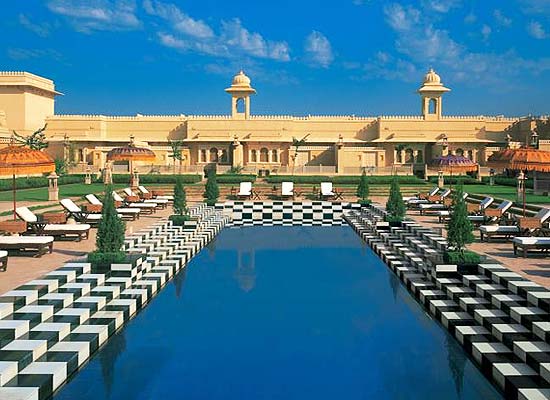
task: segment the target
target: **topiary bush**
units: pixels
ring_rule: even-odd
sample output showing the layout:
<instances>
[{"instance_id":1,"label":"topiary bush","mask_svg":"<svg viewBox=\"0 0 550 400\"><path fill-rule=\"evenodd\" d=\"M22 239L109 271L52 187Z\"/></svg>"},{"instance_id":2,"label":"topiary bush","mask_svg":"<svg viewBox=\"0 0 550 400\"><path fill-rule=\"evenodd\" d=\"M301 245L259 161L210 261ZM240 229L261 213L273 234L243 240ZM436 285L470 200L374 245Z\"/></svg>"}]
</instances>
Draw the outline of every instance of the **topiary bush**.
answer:
<instances>
[{"instance_id":1,"label":"topiary bush","mask_svg":"<svg viewBox=\"0 0 550 400\"><path fill-rule=\"evenodd\" d=\"M444 254L444 260L446 263L460 265L476 265L482 262L481 256L473 251L465 250L461 252L455 251L449 251Z\"/></svg>"},{"instance_id":2,"label":"topiary bush","mask_svg":"<svg viewBox=\"0 0 550 400\"><path fill-rule=\"evenodd\" d=\"M181 226L184 225L184 222L190 220L189 216L187 214L188 212L186 198L186 193L182 181L182 179L178 178L175 185L174 190L174 194L173 207L174 215L172 215L168 218L177 226Z\"/></svg>"},{"instance_id":3,"label":"topiary bush","mask_svg":"<svg viewBox=\"0 0 550 400\"><path fill-rule=\"evenodd\" d=\"M468 214L466 201L463 197L463 189L462 185L458 185L453 194L453 199L450 217L447 228L447 241L450 249L459 254L464 254L465 246L474 241L473 226L472 222L468 218Z\"/></svg>"},{"instance_id":4,"label":"topiary bush","mask_svg":"<svg viewBox=\"0 0 550 400\"><path fill-rule=\"evenodd\" d=\"M369 193L369 184L367 176L365 172L363 170L360 180L359 184L357 188L356 194L360 201L364 203L368 199Z\"/></svg>"},{"instance_id":5,"label":"topiary bush","mask_svg":"<svg viewBox=\"0 0 550 400\"><path fill-rule=\"evenodd\" d=\"M214 206L219 196L219 188L217 182L217 178L215 169L209 169L207 173L207 181L205 187L204 197L206 201L207 205Z\"/></svg>"},{"instance_id":6,"label":"topiary bush","mask_svg":"<svg viewBox=\"0 0 550 400\"><path fill-rule=\"evenodd\" d=\"M398 177L394 176L391 183L390 192L386 205L386 209L387 213L386 220L388 222L400 222L403 220L406 213L406 207L401 194Z\"/></svg>"}]
</instances>

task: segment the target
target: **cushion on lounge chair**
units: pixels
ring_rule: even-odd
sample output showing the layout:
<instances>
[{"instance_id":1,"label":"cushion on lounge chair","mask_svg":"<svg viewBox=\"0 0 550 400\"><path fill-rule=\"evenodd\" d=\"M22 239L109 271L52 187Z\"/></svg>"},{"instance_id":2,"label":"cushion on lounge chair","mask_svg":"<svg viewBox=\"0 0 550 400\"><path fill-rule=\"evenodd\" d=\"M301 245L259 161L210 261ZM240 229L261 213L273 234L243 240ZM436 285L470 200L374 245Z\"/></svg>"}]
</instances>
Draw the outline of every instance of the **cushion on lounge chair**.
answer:
<instances>
[{"instance_id":1,"label":"cushion on lounge chair","mask_svg":"<svg viewBox=\"0 0 550 400\"><path fill-rule=\"evenodd\" d=\"M493 203L494 199L495 198L490 197L486 197L480 202L479 207L480 205L480 210L483 210L490 206Z\"/></svg>"},{"instance_id":2,"label":"cushion on lounge chair","mask_svg":"<svg viewBox=\"0 0 550 400\"><path fill-rule=\"evenodd\" d=\"M174 197L171 195L162 195L160 196L155 196L154 200L164 200L173 201ZM149 194L152 193L148 191L145 187L140 185L138 188L143 194Z\"/></svg>"},{"instance_id":3,"label":"cushion on lounge chair","mask_svg":"<svg viewBox=\"0 0 550 400\"><path fill-rule=\"evenodd\" d=\"M251 196L252 188L252 182L241 182L239 188L238 196Z\"/></svg>"},{"instance_id":4,"label":"cushion on lounge chair","mask_svg":"<svg viewBox=\"0 0 550 400\"><path fill-rule=\"evenodd\" d=\"M546 246L550 245L550 237L515 237L512 242L522 245L542 245Z\"/></svg>"},{"instance_id":5,"label":"cushion on lounge chair","mask_svg":"<svg viewBox=\"0 0 550 400\"><path fill-rule=\"evenodd\" d=\"M0 258L3 258L8 256L8 252L3 250L0 250Z\"/></svg>"},{"instance_id":6,"label":"cushion on lounge chair","mask_svg":"<svg viewBox=\"0 0 550 400\"><path fill-rule=\"evenodd\" d=\"M44 233L53 232L73 232L77 233L84 232L90 229L92 227L88 224L49 224L45 225L44 229Z\"/></svg>"},{"instance_id":7,"label":"cushion on lounge chair","mask_svg":"<svg viewBox=\"0 0 550 400\"><path fill-rule=\"evenodd\" d=\"M292 196L294 195L293 188L293 182L282 182L281 190L282 196Z\"/></svg>"},{"instance_id":8,"label":"cushion on lounge chair","mask_svg":"<svg viewBox=\"0 0 550 400\"><path fill-rule=\"evenodd\" d=\"M510 225L511 226L499 225L483 225L479 227L480 231L486 233L519 233L519 227Z\"/></svg>"},{"instance_id":9,"label":"cushion on lounge chair","mask_svg":"<svg viewBox=\"0 0 550 400\"><path fill-rule=\"evenodd\" d=\"M321 195L324 196L334 196L333 187L332 182L321 182L320 187L321 185Z\"/></svg>"},{"instance_id":10,"label":"cushion on lounge chair","mask_svg":"<svg viewBox=\"0 0 550 400\"><path fill-rule=\"evenodd\" d=\"M51 236L0 236L0 247L3 245L31 244L36 245L45 245L50 243L54 241L54 238Z\"/></svg>"},{"instance_id":11,"label":"cushion on lounge chair","mask_svg":"<svg viewBox=\"0 0 550 400\"><path fill-rule=\"evenodd\" d=\"M89 194L85 196L85 197L88 201L90 204L95 205L102 205L102 202L94 195L96 194Z\"/></svg>"},{"instance_id":12,"label":"cushion on lounge chair","mask_svg":"<svg viewBox=\"0 0 550 400\"><path fill-rule=\"evenodd\" d=\"M82 213L82 209L75 204L71 199L67 198L60 200L61 205L68 211L72 213Z\"/></svg>"},{"instance_id":13,"label":"cushion on lounge chair","mask_svg":"<svg viewBox=\"0 0 550 400\"><path fill-rule=\"evenodd\" d=\"M544 223L549 217L550 219L550 209L548 208L543 208L539 210L539 211L534 217L539 219L541 223Z\"/></svg>"},{"instance_id":14,"label":"cushion on lounge chair","mask_svg":"<svg viewBox=\"0 0 550 400\"><path fill-rule=\"evenodd\" d=\"M505 200L501 202L497 208L498 209L502 211L502 213L506 212L513 204L513 202L509 200Z\"/></svg>"},{"instance_id":15,"label":"cushion on lounge chair","mask_svg":"<svg viewBox=\"0 0 550 400\"><path fill-rule=\"evenodd\" d=\"M428 204L420 204L420 209L422 210L431 209L435 210L439 209L443 209L447 208L444 204L436 203L430 203Z\"/></svg>"},{"instance_id":16,"label":"cushion on lounge chair","mask_svg":"<svg viewBox=\"0 0 550 400\"><path fill-rule=\"evenodd\" d=\"M430 202L426 199L411 198L413 199L410 200L406 202L409 204L426 204Z\"/></svg>"},{"instance_id":17,"label":"cushion on lounge chair","mask_svg":"<svg viewBox=\"0 0 550 400\"><path fill-rule=\"evenodd\" d=\"M485 220L485 216L483 215L468 215L467 217L470 221L475 222L484 222Z\"/></svg>"},{"instance_id":18,"label":"cushion on lounge chair","mask_svg":"<svg viewBox=\"0 0 550 400\"><path fill-rule=\"evenodd\" d=\"M19 207L17 208L16 209L16 214L24 221L28 223L31 223L39 221L37 217L29 208L25 207Z\"/></svg>"}]
</instances>

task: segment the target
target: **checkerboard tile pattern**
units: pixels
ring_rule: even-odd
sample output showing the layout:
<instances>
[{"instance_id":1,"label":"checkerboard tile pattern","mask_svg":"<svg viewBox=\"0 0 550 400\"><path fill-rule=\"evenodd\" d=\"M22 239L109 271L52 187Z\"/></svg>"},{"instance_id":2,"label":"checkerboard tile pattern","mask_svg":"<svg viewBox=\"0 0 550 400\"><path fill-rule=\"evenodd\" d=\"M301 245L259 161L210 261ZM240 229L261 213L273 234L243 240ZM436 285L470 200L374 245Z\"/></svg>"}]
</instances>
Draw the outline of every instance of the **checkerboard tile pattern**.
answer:
<instances>
[{"instance_id":1,"label":"checkerboard tile pattern","mask_svg":"<svg viewBox=\"0 0 550 400\"><path fill-rule=\"evenodd\" d=\"M506 398L537 399L549 398L550 372L550 291L528 280L498 264L481 264L476 267L466 268L444 264L441 255L446 248L446 240L438 234L411 221L405 221L399 226L391 226L383 222L384 210L371 207L359 211L349 210L344 212L345 219L400 279L405 286L436 320L449 331L477 363L483 372L504 394Z\"/></svg>"},{"instance_id":2,"label":"checkerboard tile pattern","mask_svg":"<svg viewBox=\"0 0 550 400\"><path fill-rule=\"evenodd\" d=\"M191 213L200 220L193 228L176 227L167 221L162 221L127 237L124 246L126 252L139 255L134 264L113 264L110 270L103 273L94 273L88 263L69 263L0 297L0 399L47 399L101 346L132 317L180 270L226 225L228 219L211 207L201 206L191 208Z\"/></svg>"},{"instance_id":3,"label":"checkerboard tile pattern","mask_svg":"<svg viewBox=\"0 0 550 400\"><path fill-rule=\"evenodd\" d=\"M360 209L359 204L320 201L304 202L279 201L267 202L237 201L228 201L228 202L216 204L216 210L222 213L231 219L230 225L235 226L250 226L254 225L271 226L277 225L288 226L296 225L311 226L319 226L342 225L346 223L342 218L344 210Z\"/></svg>"}]
</instances>

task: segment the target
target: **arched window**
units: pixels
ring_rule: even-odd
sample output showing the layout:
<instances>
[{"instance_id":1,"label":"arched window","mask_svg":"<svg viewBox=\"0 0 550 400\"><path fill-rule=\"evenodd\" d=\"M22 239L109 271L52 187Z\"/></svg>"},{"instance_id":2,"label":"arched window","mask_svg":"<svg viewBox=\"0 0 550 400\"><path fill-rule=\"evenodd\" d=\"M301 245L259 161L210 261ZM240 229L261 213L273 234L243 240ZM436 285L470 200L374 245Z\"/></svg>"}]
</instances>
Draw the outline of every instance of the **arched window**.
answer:
<instances>
[{"instance_id":1,"label":"arched window","mask_svg":"<svg viewBox=\"0 0 550 400\"><path fill-rule=\"evenodd\" d=\"M468 150L467 153L467 158L470 158L468 159L473 160L473 150Z\"/></svg>"},{"instance_id":2,"label":"arched window","mask_svg":"<svg viewBox=\"0 0 550 400\"><path fill-rule=\"evenodd\" d=\"M457 148L455 152L456 155L459 156L464 156L464 150L461 148Z\"/></svg>"},{"instance_id":3,"label":"arched window","mask_svg":"<svg viewBox=\"0 0 550 400\"><path fill-rule=\"evenodd\" d=\"M269 153L268 149L264 147L260 149L260 162L269 162Z\"/></svg>"},{"instance_id":4,"label":"arched window","mask_svg":"<svg viewBox=\"0 0 550 400\"><path fill-rule=\"evenodd\" d=\"M200 150L200 162L206 163L207 161L207 151L205 149L201 149L203 150Z\"/></svg>"},{"instance_id":5,"label":"arched window","mask_svg":"<svg viewBox=\"0 0 550 400\"><path fill-rule=\"evenodd\" d=\"M256 163L257 161L257 151L254 149L252 149L250 154L251 156L250 162Z\"/></svg>"},{"instance_id":6,"label":"arched window","mask_svg":"<svg viewBox=\"0 0 550 400\"><path fill-rule=\"evenodd\" d=\"M274 149L273 151L272 149L272 162L279 162L278 157L278 150Z\"/></svg>"},{"instance_id":7,"label":"arched window","mask_svg":"<svg viewBox=\"0 0 550 400\"><path fill-rule=\"evenodd\" d=\"M222 163L226 163L228 162L227 151L224 149L223 149L221 154L220 161Z\"/></svg>"},{"instance_id":8,"label":"arched window","mask_svg":"<svg viewBox=\"0 0 550 400\"><path fill-rule=\"evenodd\" d=\"M410 164L414 163L414 156L413 151L411 148L407 148L409 149L406 149L405 158L405 163Z\"/></svg>"},{"instance_id":9,"label":"arched window","mask_svg":"<svg viewBox=\"0 0 550 400\"><path fill-rule=\"evenodd\" d=\"M237 113L245 113L245 102L244 98L238 98L236 102L236 109Z\"/></svg>"},{"instance_id":10,"label":"arched window","mask_svg":"<svg viewBox=\"0 0 550 400\"><path fill-rule=\"evenodd\" d=\"M209 162L218 162L218 149L214 147L212 149L211 147L209 154L210 152Z\"/></svg>"},{"instance_id":11,"label":"arched window","mask_svg":"<svg viewBox=\"0 0 550 400\"><path fill-rule=\"evenodd\" d=\"M416 163L423 163L423 152L422 150L418 150L417 152Z\"/></svg>"},{"instance_id":12,"label":"arched window","mask_svg":"<svg viewBox=\"0 0 550 400\"><path fill-rule=\"evenodd\" d=\"M436 99L430 99L429 102L429 106L428 113L431 114L436 114L436 109L437 103Z\"/></svg>"}]
</instances>

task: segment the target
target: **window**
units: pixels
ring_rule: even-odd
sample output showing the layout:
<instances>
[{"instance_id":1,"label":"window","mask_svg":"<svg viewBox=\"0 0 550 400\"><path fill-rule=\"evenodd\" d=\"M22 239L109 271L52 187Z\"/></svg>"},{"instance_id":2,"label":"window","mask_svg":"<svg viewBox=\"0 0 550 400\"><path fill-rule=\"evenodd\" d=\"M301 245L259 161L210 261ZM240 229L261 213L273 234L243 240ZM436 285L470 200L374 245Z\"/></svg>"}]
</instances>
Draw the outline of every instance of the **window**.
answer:
<instances>
[{"instance_id":1,"label":"window","mask_svg":"<svg viewBox=\"0 0 550 400\"><path fill-rule=\"evenodd\" d=\"M223 148L221 155L220 162L223 163L227 163L228 161L227 151L224 149Z\"/></svg>"},{"instance_id":2,"label":"window","mask_svg":"<svg viewBox=\"0 0 550 400\"><path fill-rule=\"evenodd\" d=\"M238 98L236 102L236 112L239 113L245 113L245 102L244 98Z\"/></svg>"},{"instance_id":3,"label":"window","mask_svg":"<svg viewBox=\"0 0 550 400\"><path fill-rule=\"evenodd\" d=\"M455 152L456 155L460 156L464 156L464 150L461 148L457 148Z\"/></svg>"},{"instance_id":4,"label":"window","mask_svg":"<svg viewBox=\"0 0 550 400\"><path fill-rule=\"evenodd\" d=\"M436 99L430 99L429 102L429 106L428 113L431 114L436 114L436 109L437 103Z\"/></svg>"},{"instance_id":5,"label":"window","mask_svg":"<svg viewBox=\"0 0 550 400\"><path fill-rule=\"evenodd\" d=\"M269 153L268 149L264 147L260 149L260 162L269 162Z\"/></svg>"},{"instance_id":6,"label":"window","mask_svg":"<svg viewBox=\"0 0 550 400\"><path fill-rule=\"evenodd\" d=\"M417 153L416 162L419 163L423 163L423 152L422 150L418 150Z\"/></svg>"},{"instance_id":7,"label":"window","mask_svg":"<svg viewBox=\"0 0 550 400\"><path fill-rule=\"evenodd\" d=\"M468 150L467 153L467 157L471 160L473 160L473 150Z\"/></svg>"},{"instance_id":8,"label":"window","mask_svg":"<svg viewBox=\"0 0 550 400\"><path fill-rule=\"evenodd\" d=\"M254 149L252 149L250 155L251 153L250 162L256 163L257 161L257 151Z\"/></svg>"},{"instance_id":9,"label":"window","mask_svg":"<svg viewBox=\"0 0 550 400\"><path fill-rule=\"evenodd\" d=\"M200 162L206 163L207 161L207 151L205 149L201 149L203 150L200 150Z\"/></svg>"},{"instance_id":10,"label":"window","mask_svg":"<svg viewBox=\"0 0 550 400\"><path fill-rule=\"evenodd\" d=\"M278 150L274 149L273 151L272 149L272 162L279 162L278 157Z\"/></svg>"},{"instance_id":11,"label":"window","mask_svg":"<svg viewBox=\"0 0 550 400\"><path fill-rule=\"evenodd\" d=\"M210 149L210 157L209 162L213 162L214 163L218 162L218 149L214 147Z\"/></svg>"},{"instance_id":12,"label":"window","mask_svg":"<svg viewBox=\"0 0 550 400\"><path fill-rule=\"evenodd\" d=\"M414 154L412 149L411 148L407 148L409 149L406 149L405 158L405 163L411 164L414 163Z\"/></svg>"}]
</instances>

